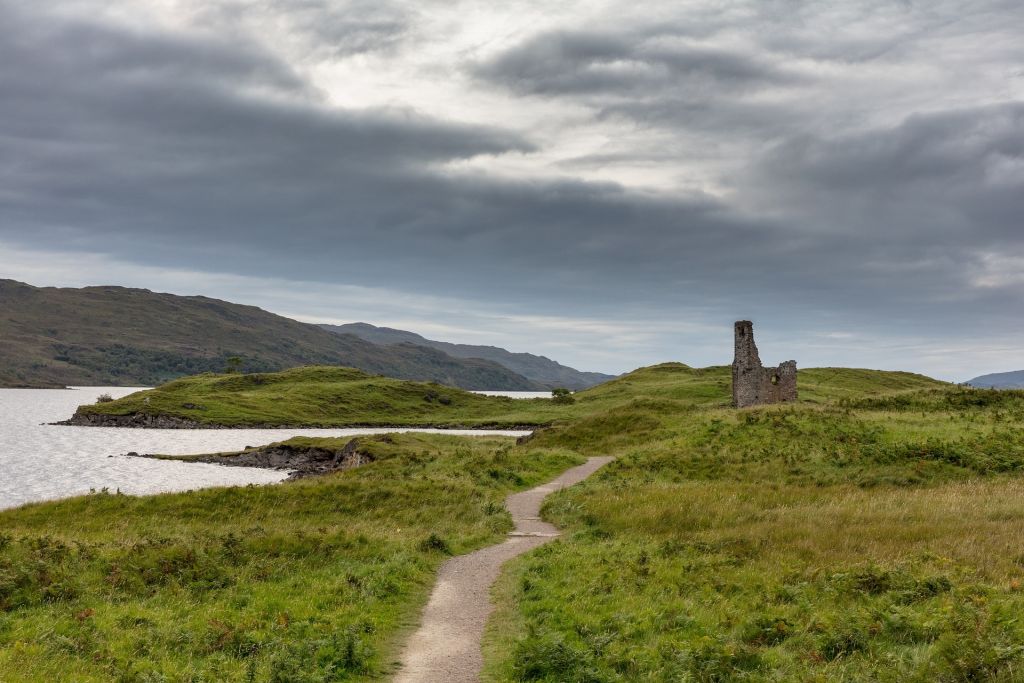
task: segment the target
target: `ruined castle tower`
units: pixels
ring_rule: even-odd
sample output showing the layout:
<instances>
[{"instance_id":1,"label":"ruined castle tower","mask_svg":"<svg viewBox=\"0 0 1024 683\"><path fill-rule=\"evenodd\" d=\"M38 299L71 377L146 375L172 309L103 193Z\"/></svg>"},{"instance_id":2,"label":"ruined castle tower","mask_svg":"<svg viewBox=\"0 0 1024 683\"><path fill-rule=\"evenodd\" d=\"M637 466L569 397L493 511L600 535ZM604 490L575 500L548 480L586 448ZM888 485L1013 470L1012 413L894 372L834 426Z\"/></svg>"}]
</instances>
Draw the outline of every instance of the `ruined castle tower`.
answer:
<instances>
[{"instance_id":1,"label":"ruined castle tower","mask_svg":"<svg viewBox=\"0 0 1024 683\"><path fill-rule=\"evenodd\" d=\"M766 368L762 366L754 339L752 323L748 321L736 321L735 326L735 353L732 367L733 385L733 406L743 407L797 400L797 370L795 361L786 361L776 368Z\"/></svg>"}]
</instances>

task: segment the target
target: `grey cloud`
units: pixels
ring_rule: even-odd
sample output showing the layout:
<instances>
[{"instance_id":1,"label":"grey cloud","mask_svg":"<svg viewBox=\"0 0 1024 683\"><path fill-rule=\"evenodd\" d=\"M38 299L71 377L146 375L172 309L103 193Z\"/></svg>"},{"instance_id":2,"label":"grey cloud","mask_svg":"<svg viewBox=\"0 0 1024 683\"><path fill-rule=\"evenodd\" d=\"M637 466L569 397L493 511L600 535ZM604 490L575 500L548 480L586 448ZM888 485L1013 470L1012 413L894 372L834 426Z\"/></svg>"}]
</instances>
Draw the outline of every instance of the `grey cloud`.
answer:
<instances>
[{"instance_id":1,"label":"grey cloud","mask_svg":"<svg viewBox=\"0 0 1024 683\"><path fill-rule=\"evenodd\" d=\"M794 81L796 77L751 56L726 50L685 44L678 41L679 35L668 28L644 33L629 31L619 33L587 32L551 32L536 36L475 67L474 72L477 77L521 93L558 96L581 95L649 98L661 95L667 90L747 89Z\"/></svg>"},{"instance_id":2,"label":"grey cloud","mask_svg":"<svg viewBox=\"0 0 1024 683\"><path fill-rule=\"evenodd\" d=\"M909 242L950 243L978 248L1020 241L1019 217L1024 214L1024 101L1000 104L911 116L897 126L830 138L803 135L788 140L763 157L743 181L748 196L765 205L798 207L819 214L811 220L803 219L810 229L828 231L856 229L861 236L884 234L889 241L904 234Z\"/></svg>"},{"instance_id":3,"label":"grey cloud","mask_svg":"<svg viewBox=\"0 0 1024 683\"><path fill-rule=\"evenodd\" d=\"M115 28L96 23L69 22L28 13L9 2L0 2L4 40L0 47L0 74L6 86L18 85L26 89L32 85L38 91L74 88L85 92L91 83L74 83L70 77L75 73L92 76L128 87L160 82L181 86L199 87L237 80L253 86L295 94L308 88L291 67L274 58L257 44L213 41L206 38Z\"/></svg>"},{"instance_id":4,"label":"grey cloud","mask_svg":"<svg viewBox=\"0 0 1024 683\"><path fill-rule=\"evenodd\" d=\"M334 59L394 50L410 37L416 10L406 4L385 0L276 0L256 2L233 0L222 0L216 3L199 2L196 10L203 23L215 26L226 32L238 31L239 26L249 26L248 32L254 33L276 24L285 26L287 36L298 41L309 56L318 59Z\"/></svg>"},{"instance_id":5,"label":"grey cloud","mask_svg":"<svg viewBox=\"0 0 1024 683\"><path fill-rule=\"evenodd\" d=\"M315 39L318 44L335 56L346 56L392 50L408 37L412 24L410 16L413 12L408 8L391 3L370 0L350 3L342 7L336 3L320 2L308 2L303 14L296 18L296 25Z\"/></svg>"}]
</instances>

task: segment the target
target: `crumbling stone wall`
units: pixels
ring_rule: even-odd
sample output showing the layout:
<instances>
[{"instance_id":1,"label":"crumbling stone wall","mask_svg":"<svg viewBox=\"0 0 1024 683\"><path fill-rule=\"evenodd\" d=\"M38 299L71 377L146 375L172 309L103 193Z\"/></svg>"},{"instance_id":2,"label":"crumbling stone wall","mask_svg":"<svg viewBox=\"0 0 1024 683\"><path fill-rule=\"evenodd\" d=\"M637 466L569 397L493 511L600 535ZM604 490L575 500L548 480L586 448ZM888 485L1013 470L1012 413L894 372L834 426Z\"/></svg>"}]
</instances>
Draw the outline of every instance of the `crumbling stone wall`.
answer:
<instances>
[{"instance_id":1,"label":"crumbling stone wall","mask_svg":"<svg viewBox=\"0 0 1024 683\"><path fill-rule=\"evenodd\" d=\"M752 323L748 321L736 321L735 326L735 353L732 367L733 387L733 406L743 407L797 400L797 370L795 361L787 361L774 368L763 367L754 341Z\"/></svg>"}]
</instances>

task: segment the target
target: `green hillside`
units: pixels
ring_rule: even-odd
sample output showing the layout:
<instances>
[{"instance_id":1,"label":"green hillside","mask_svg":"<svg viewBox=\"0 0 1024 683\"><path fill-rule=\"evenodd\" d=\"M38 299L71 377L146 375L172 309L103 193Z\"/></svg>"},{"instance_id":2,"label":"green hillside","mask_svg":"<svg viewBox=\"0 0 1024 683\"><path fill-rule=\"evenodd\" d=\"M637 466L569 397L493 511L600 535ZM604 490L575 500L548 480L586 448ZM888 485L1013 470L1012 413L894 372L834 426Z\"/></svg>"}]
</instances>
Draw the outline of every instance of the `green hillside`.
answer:
<instances>
[{"instance_id":1,"label":"green hillside","mask_svg":"<svg viewBox=\"0 0 1024 683\"><path fill-rule=\"evenodd\" d=\"M471 389L532 390L542 387L500 365L487 360L455 358L437 350L415 345L378 346L351 335L332 334L315 325L302 323L256 308L198 296L187 297L119 287L89 287L78 289L40 288L0 279L0 386L118 385L123 386L156 385L184 375L224 371L233 356L240 359L239 369L249 372L275 371L302 365L341 365L398 378L433 381Z\"/></svg>"},{"instance_id":2,"label":"green hillside","mask_svg":"<svg viewBox=\"0 0 1024 683\"><path fill-rule=\"evenodd\" d=\"M301 368L275 373L217 375L207 374L179 379L150 391L139 392L111 402L81 407L79 417L92 415L125 416L136 414L170 416L210 425L371 426L395 425L493 427L547 424L580 418L638 401L659 401L663 410L686 410L693 406L723 406L730 401L730 370L726 367L694 369L679 363L669 363L642 369L577 394L574 403L565 406L546 399L526 400L484 396L448 387L376 377L354 369L319 367ZM885 394L943 385L939 382L913 374L849 369L813 369L800 372L800 387L809 403L850 396Z\"/></svg>"},{"instance_id":3,"label":"green hillside","mask_svg":"<svg viewBox=\"0 0 1024 683\"><path fill-rule=\"evenodd\" d=\"M801 382L817 385L809 400L795 405L736 410L710 407L679 414L662 403L638 401L537 435L530 447L617 455L617 460L585 483L557 495L544 510L548 518L570 530L565 540L511 563L498 588L499 609L489 629L487 681L612 681L657 680L728 681L1018 681L1024 666L1024 628L1017 617L1024 608L1024 572L1019 549L1024 510L1024 392L963 389L907 375L827 369L801 373Z\"/></svg>"},{"instance_id":4,"label":"green hillside","mask_svg":"<svg viewBox=\"0 0 1024 683\"><path fill-rule=\"evenodd\" d=\"M1019 546L1024 520L1024 392L966 389L906 373L829 368L801 370L799 403L739 410L729 408L729 370L669 363L642 369L575 396L575 403L495 400L429 385L383 380L350 370L311 368L255 379L235 375L188 378L149 393L149 408L197 399L228 417L305 419L339 415L334 401L375 420L510 419L552 422L529 440L408 434L368 437L359 445L374 461L356 469L274 486L228 488L139 498L101 494L0 512L0 668L14 681L75 680L384 681L443 559L499 540L510 524L499 500L593 454L617 457L587 482L555 494L542 514L567 529L562 539L507 564L495 593L498 608L487 629L485 682L779 681L1018 681L1024 666L1024 567ZM122 403L101 404L97 410L143 409L145 393ZM301 439L289 442L338 450L348 439Z\"/></svg>"},{"instance_id":5,"label":"green hillside","mask_svg":"<svg viewBox=\"0 0 1024 683\"><path fill-rule=\"evenodd\" d=\"M535 425L549 422L560 414L550 401L543 399L523 400L486 396L439 384L400 380L368 374L352 368L312 366L271 373L235 374L205 374L179 379L150 390L140 391L114 401L79 407L75 417L147 415L175 417L207 425L244 426L248 425L329 426L465 426L469 427Z\"/></svg>"}]
</instances>

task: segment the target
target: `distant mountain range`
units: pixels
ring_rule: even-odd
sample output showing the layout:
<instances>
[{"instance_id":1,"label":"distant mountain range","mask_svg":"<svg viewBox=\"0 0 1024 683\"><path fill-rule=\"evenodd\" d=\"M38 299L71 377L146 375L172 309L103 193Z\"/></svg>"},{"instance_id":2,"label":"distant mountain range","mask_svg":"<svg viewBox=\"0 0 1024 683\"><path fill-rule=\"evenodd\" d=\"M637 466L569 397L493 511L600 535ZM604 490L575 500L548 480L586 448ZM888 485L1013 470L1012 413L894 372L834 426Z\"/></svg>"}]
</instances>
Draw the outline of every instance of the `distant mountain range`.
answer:
<instances>
[{"instance_id":1,"label":"distant mountain range","mask_svg":"<svg viewBox=\"0 0 1024 683\"><path fill-rule=\"evenodd\" d=\"M990 374L979 376L965 383L969 385L980 388L1017 389L1024 389L1024 370Z\"/></svg>"},{"instance_id":2,"label":"distant mountain range","mask_svg":"<svg viewBox=\"0 0 1024 683\"><path fill-rule=\"evenodd\" d=\"M525 377L495 361L482 358L455 357L429 345L404 343L379 345L352 334L340 334L251 307L199 296L179 296L113 286L74 288L36 287L10 280L0 280L0 386L128 385L155 385L180 376L209 371L221 372L234 363L243 371L272 371L308 364L340 365L397 378L434 381L467 389L542 390L548 385Z\"/></svg>"},{"instance_id":3,"label":"distant mountain range","mask_svg":"<svg viewBox=\"0 0 1024 683\"><path fill-rule=\"evenodd\" d=\"M432 348L458 358L480 358L495 362L549 389L559 387L575 390L584 389L609 380L616 376L593 372L583 372L556 362L548 358L528 353L514 353L502 348L490 346L459 344L431 340L413 332L377 326L361 322L342 325L321 325L321 327L336 333L354 335L375 344L392 346L406 344Z\"/></svg>"}]
</instances>

